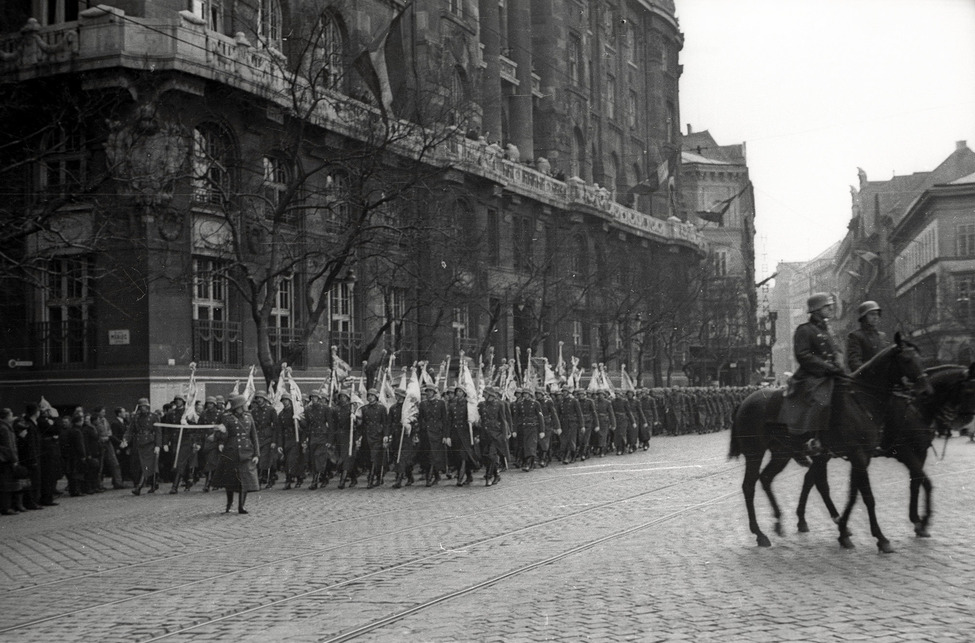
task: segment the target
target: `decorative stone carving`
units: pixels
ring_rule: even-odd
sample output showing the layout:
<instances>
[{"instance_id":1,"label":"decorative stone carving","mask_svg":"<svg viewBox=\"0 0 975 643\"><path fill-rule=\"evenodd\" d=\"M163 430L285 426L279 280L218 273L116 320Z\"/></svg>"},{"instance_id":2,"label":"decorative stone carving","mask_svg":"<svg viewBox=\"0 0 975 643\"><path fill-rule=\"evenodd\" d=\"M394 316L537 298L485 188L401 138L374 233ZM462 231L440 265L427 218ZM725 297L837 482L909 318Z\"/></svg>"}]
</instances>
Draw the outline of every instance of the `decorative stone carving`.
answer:
<instances>
[{"instance_id":1,"label":"decorative stone carving","mask_svg":"<svg viewBox=\"0 0 975 643\"><path fill-rule=\"evenodd\" d=\"M158 206L169 202L172 196L175 181L180 175L188 154L188 144L179 127L172 123L164 122L157 118L154 105L148 104L139 107L128 122L113 121L109 123L110 132L105 147L109 167L114 177L124 185L124 191L135 194L138 201L146 206Z\"/></svg>"}]
</instances>

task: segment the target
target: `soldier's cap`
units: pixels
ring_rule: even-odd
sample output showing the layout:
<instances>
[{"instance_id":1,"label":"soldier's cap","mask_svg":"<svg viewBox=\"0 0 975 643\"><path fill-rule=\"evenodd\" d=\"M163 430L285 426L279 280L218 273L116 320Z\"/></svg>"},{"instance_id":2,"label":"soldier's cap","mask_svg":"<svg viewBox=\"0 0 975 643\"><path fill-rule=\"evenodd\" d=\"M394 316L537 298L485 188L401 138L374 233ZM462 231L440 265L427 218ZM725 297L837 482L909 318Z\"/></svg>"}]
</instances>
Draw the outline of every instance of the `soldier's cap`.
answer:
<instances>
[{"instance_id":1,"label":"soldier's cap","mask_svg":"<svg viewBox=\"0 0 975 643\"><path fill-rule=\"evenodd\" d=\"M174 402L178 400L183 401L184 403L186 402L186 398L181 394L177 394L173 399Z\"/></svg>"},{"instance_id":2,"label":"soldier's cap","mask_svg":"<svg viewBox=\"0 0 975 643\"><path fill-rule=\"evenodd\" d=\"M860 304L857 309L857 319L860 320L869 312L876 311L880 313L882 309L876 301L868 300Z\"/></svg>"},{"instance_id":3,"label":"soldier's cap","mask_svg":"<svg viewBox=\"0 0 975 643\"><path fill-rule=\"evenodd\" d=\"M453 388L454 393L455 392L462 392L466 394L466 390L463 386L459 385L458 385Z\"/></svg>"},{"instance_id":4,"label":"soldier's cap","mask_svg":"<svg viewBox=\"0 0 975 643\"><path fill-rule=\"evenodd\" d=\"M313 390L308 393L307 397L310 399L314 397L315 398L322 398L322 394L321 391L317 390Z\"/></svg>"},{"instance_id":5,"label":"soldier's cap","mask_svg":"<svg viewBox=\"0 0 975 643\"><path fill-rule=\"evenodd\" d=\"M261 399L267 400L269 399L266 393L262 391L256 391L254 395L254 400Z\"/></svg>"},{"instance_id":6,"label":"soldier's cap","mask_svg":"<svg viewBox=\"0 0 975 643\"><path fill-rule=\"evenodd\" d=\"M807 301L807 312L811 313L820 309L828 305L831 305L835 303L833 296L829 293L824 292L820 292L812 295Z\"/></svg>"},{"instance_id":7,"label":"soldier's cap","mask_svg":"<svg viewBox=\"0 0 975 643\"><path fill-rule=\"evenodd\" d=\"M339 397L343 396L347 399L351 399L350 393L349 392L344 390L339 390L341 391L337 391L336 395Z\"/></svg>"},{"instance_id":8,"label":"soldier's cap","mask_svg":"<svg viewBox=\"0 0 975 643\"><path fill-rule=\"evenodd\" d=\"M217 395L215 399L217 403L221 403L225 402L225 397L221 395Z\"/></svg>"},{"instance_id":9,"label":"soldier's cap","mask_svg":"<svg viewBox=\"0 0 975 643\"><path fill-rule=\"evenodd\" d=\"M377 389L373 388L371 388L367 390L367 395L370 395L378 397L379 394Z\"/></svg>"},{"instance_id":10,"label":"soldier's cap","mask_svg":"<svg viewBox=\"0 0 975 643\"><path fill-rule=\"evenodd\" d=\"M247 402L246 396L242 395L232 395L229 400L230 410L233 410L242 407L246 406Z\"/></svg>"},{"instance_id":11,"label":"soldier's cap","mask_svg":"<svg viewBox=\"0 0 975 643\"><path fill-rule=\"evenodd\" d=\"M148 399L146 398L139 398L138 403L137 401L137 406L143 406L150 407L150 403Z\"/></svg>"},{"instance_id":12,"label":"soldier's cap","mask_svg":"<svg viewBox=\"0 0 975 643\"><path fill-rule=\"evenodd\" d=\"M575 394L585 394L586 390L582 388L576 388L571 391Z\"/></svg>"},{"instance_id":13,"label":"soldier's cap","mask_svg":"<svg viewBox=\"0 0 975 643\"><path fill-rule=\"evenodd\" d=\"M500 395L498 389L492 386L487 386L489 387L485 387L484 392L483 390L485 396L491 395L492 396L496 396Z\"/></svg>"},{"instance_id":14,"label":"soldier's cap","mask_svg":"<svg viewBox=\"0 0 975 643\"><path fill-rule=\"evenodd\" d=\"M215 396L208 396L204 399L206 403L216 403L217 400Z\"/></svg>"},{"instance_id":15,"label":"soldier's cap","mask_svg":"<svg viewBox=\"0 0 975 643\"><path fill-rule=\"evenodd\" d=\"M292 397L289 393L285 393L281 395L280 400L282 401L286 400L290 402L292 401Z\"/></svg>"}]
</instances>

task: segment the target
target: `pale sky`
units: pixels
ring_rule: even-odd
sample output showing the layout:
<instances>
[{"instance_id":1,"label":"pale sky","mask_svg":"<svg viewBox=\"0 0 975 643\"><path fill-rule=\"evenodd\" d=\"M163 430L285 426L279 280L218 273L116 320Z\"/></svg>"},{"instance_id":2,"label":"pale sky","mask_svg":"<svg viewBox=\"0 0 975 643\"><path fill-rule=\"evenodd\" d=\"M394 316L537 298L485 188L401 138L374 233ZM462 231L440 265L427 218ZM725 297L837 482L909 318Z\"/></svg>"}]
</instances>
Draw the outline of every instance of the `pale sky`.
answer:
<instances>
[{"instance_id":1,"label":"pale sky","mask_svg":"<svg viewBox=\"0 0 975 643\"><path fill-rule=\"evenodd\" d=\"M685 40L679 61L685 66L680 82L680 107L683 132L689 122L695 131L709 130L719 145L747 143L747 159L756 199L756 275L760 279L773 272L778 261L805 261L814 257L844 236L851 212L850 185L858 185L857 168L862 166L871 181L935 169L963 139L975 150L975 0L676 0L677 14Z\"/></svg>"}]
</instances>

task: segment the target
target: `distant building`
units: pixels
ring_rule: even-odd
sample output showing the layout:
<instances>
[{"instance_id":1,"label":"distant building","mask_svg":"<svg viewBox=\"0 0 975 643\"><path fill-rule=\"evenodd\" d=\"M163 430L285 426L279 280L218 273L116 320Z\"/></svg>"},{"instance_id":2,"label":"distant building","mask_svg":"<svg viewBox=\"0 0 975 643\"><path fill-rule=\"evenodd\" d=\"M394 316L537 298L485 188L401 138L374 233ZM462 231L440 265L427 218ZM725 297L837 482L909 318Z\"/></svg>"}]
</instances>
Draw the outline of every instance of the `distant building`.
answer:
<instances>
[{"instance_id":1,"label":"distant building","mask_svg":"<svg viewBox=\"0 0 975 643\"><path fill-rule=\"evenodd\" d=\"M771 290L769 307L770 311L776 313L775 326L775 336L776 340L771 349L772 367L777 382L784 383L785 379L784 372L794 372L795 366L792 345L792 335L795 328L796 311L793 311L793 300L791 294L792 283L796 273L805 265L801 262L780 262L777 266L774 284Z\"/></svg>"},{"instance_id":2,"label":"distant building","mask_svg":"<svg viewBox=\"0 0 975 643\"><path fill-rule=\"evenodd\" d=\"M921 348L929 362L967 364L975 362L975 173L952 181L933 185L924 190L910 205L905 214L895 225L890 235L893 254L893 276L896 300L895 310L898 323Z\"/></svg>"},{"instance_id":3,"label":"distant building","mask_svg":"<svg viewBox=\"0 0 975 643\"><path fill-rule=\"evenodd\" d=\"M975 172L975 152L968 148L965 141L958 141L953 152L933 170L904 176L895 176L888 180L869 180L862 168L858 173L858 186L851 186L852 213L847 232L837 252L836 263L836 276L842 308L847 311L854 310L858 304L866 300L876 300L884 310L883 327L889 331L907 328L916 311L907 311L901 306L894 306L895 298L899 300L895 270L895 252L891 236L895 229L899 229L908 213L926 191L937 185L945 184ZM852 330L858 325L854 315L845 315L835 329L840 332Z\"/></svg>"},{"instance_id":4,"label":"distant building","mask_svg":"<svg viewBox=\"0 0 975 643\"><path fill-rule=\"evenodd\" d=\"M705 384L717 381L723 384L741 385L751 383L762 376L757 370L766 357L757 353L757 294L755 288L755 208L747 161L745 144L719 145L708 131L694 132L688 125L681 154L681 217L694 225L709 242L710 264L704 285L701 310L702 329L698 339L690 344L690 367L698 383Z\"/></svg>"}]
</instances>

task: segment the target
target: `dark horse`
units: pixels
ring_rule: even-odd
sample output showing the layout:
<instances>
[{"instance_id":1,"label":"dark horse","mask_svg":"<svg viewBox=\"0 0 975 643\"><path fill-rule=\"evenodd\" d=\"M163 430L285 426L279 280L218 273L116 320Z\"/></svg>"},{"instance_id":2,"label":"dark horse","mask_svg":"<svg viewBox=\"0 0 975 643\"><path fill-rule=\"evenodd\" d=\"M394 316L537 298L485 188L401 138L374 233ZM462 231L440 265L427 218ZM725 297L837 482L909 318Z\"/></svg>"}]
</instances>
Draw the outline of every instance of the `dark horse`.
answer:
<instances>
[{"instance_id":1,"label":"dark horse","mask_svg":"<svg viewBox=\"0 0 975 643\"><path fill-rule=\"evenodd\" d=\"M901 338L898 332L894 343L865 364L851 378L838 378L833 396L830 426L821 439L825 451L849 459L851 463L850 490L847 506L837 520L840 544L847 548L854 547L846 526L858 494L862 496L869 515L871 531L880 550L885 553L892 551L889 542L884 536L876 519L875 504L868 473L871 456L878 445L884 409L904 378L914 383L922 379L923 371L917 347ZM793 445L786 426L777 421L783 398L783 389L763 389L748 396L737 409L732 427L729 457L745 456L746 466L742 487L748 512L750 530L756 537L759 546L770 546L770 541L759 527L754 508L755 485L760 481L773 509L776 533L782 536L781 512L772 490L772 482L794 456ZM763 470L761 466L765 451L771 451L771 459Z\"/></svg>"},{"instance_id":2,"label":"dark horse","mask_svg":"<svg viewBox=\"0 0 975 643\"><path fill-rule=\"evenodd\" d=\"M924 470L927 454L935 436L935 424L945 428L960 428L968 424L975 415L975 362L969 366L946 365L930 368L925 371L931 391L926 395L913 396L894 392L885 413L882 446L883 455L894 458L906 466L910 477L909 518L918 537L930 537L928 527L933 511L931 482ZM810 490L815 486L834 521L839 520L839 514L830 497L826 469L829 455L815 457L804 478L797 511L799 532L809 532L805 517L805 507ZM924 490L924 514L918 512L921 488Z\"/></svg>"}]
</instances>

